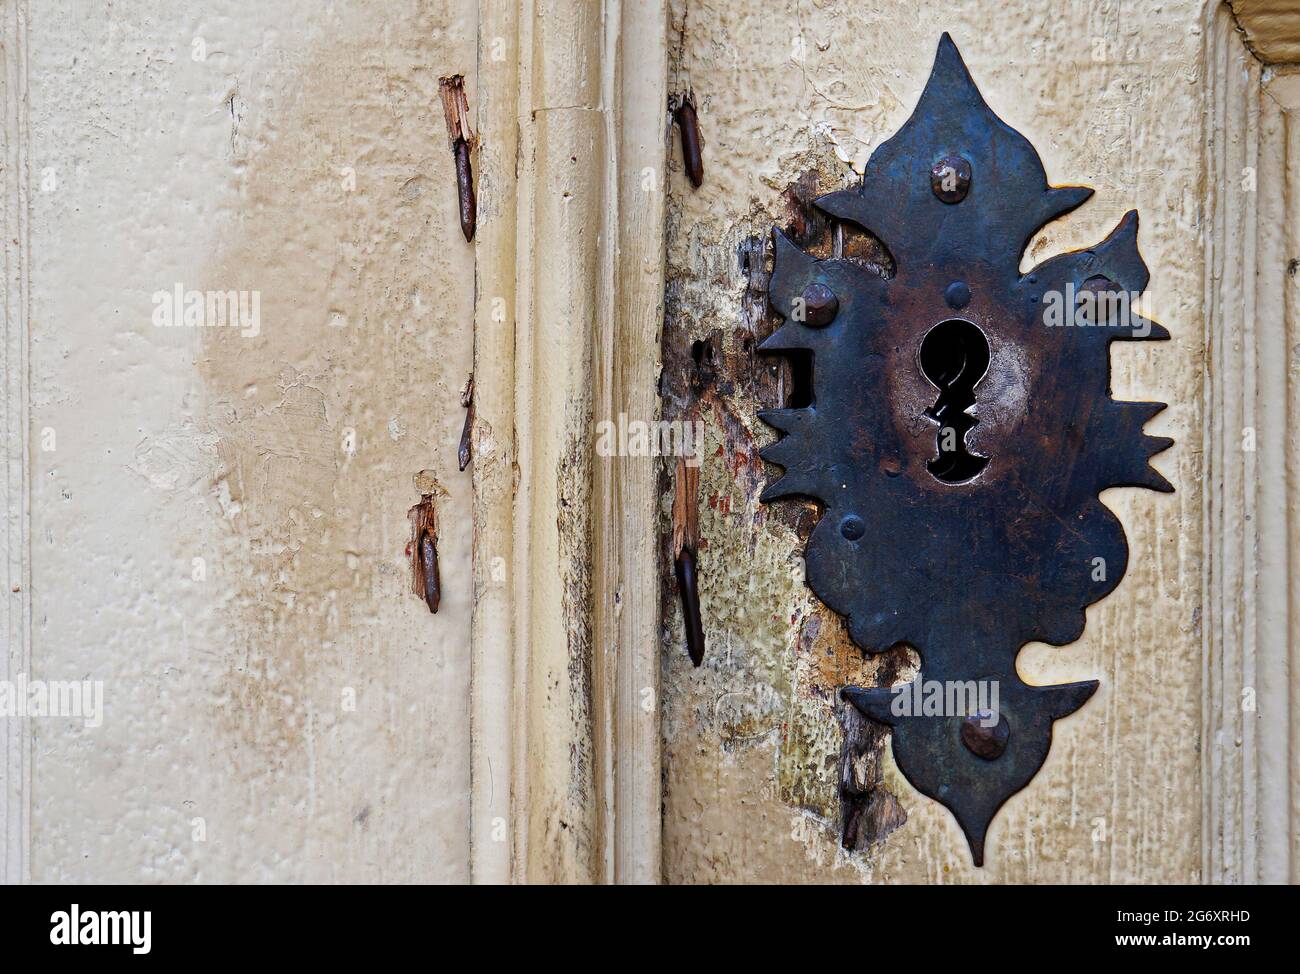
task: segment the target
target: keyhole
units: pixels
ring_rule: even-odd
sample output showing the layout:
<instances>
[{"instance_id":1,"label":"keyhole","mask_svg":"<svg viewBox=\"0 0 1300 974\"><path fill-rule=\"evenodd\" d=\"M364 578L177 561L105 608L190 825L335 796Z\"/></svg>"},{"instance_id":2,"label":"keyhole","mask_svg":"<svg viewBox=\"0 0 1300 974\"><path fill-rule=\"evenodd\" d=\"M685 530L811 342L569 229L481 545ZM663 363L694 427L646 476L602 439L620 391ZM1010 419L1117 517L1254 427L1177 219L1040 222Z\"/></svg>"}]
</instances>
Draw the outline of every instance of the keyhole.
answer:
<instances>
[{"instance_id":1,"label":"keyhole","mask_svg":"<svg viewBox=\"0 0 1300 974\"><path fill-rule=\"evenodd\" d=\"M920 360L922 372L940 393L933 406L926 410L926 416L938 424L937 456L926 463L933 476L947 484L969 480L978 474L988 462L988 457L970 452L965 441L967 433L978 423L967 411L975 403L974 388L987 371L989 360L989 346L986 338L976 326L964 320L955 319L945 321L931 329L922 342Z\"/></svg>"}]
</instances>

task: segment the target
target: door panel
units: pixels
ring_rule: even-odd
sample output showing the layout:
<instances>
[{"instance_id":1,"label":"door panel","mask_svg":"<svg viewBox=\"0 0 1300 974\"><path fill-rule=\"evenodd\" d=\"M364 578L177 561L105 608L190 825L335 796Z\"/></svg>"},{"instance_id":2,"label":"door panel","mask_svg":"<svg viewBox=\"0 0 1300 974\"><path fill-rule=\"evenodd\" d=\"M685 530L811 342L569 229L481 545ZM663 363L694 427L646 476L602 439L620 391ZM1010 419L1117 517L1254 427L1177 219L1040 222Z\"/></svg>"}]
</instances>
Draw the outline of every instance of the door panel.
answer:
<instances>
[{"instance_id":1,"label":"door panel","mask_svg":"<svg viewBox=\"0 0 1300 974\"><path fill-rule=\"evenodd\" d=\"M675 150L668 209L665 416L699 413L708 430L700 483L700 588L708 651L698 671L686 660L679 610L666 592L663 681L664 879L670 882L1135 882L1195 881L1199 874L1201 510L1200 452L1203 327L1198 148L1206 95L1193 67L1202 60L1201 7L1192 1L1099 12L1094 4L1014 5L830 3L672 6L669 94L693 92L705 148L705 185L692 189ZM904 648L867 660L848 640L841 622L802 583L802 550L816 511L793 501L760 506L757 497L769 475L756 451L774 438L755 412L780 405L802 378L753 350L775 324L766 311L766 234L777 224L810 245L824 229L808 202L823 193L857 184L865 158L911 114L944 30L951 32L988 104L1039 149L1051 184L1087 184L1097 191L1090 202L1041 232L1028 246L1023 265L1098 242L1134 207L1141 212L1140 249L1152 273L1147 305L1173 335L1172 342L1113 345L1115 398L1170 402L1146 431L1177 442L1154 461L1178 492L1107 490L1102 499L1122 520L1131 547L1127 575L1114 594L1089 609L1085 635L1069 647L1030 644L1018 658L1023 679L1041 684L1098 678L1102 689L1080 712L1058 723L1050 756L1040 774L1002 809L991 828L986 868L974 870L965 841L948 811L914 791L893 765L886 734L837 702L841 685L902 682L916 669Z\"/></svg>"},{"instance_id":2,"label":"door panel","mask_svg":"<svg viewBox=\"0 0 1300 974\"><path fill-rule=\"evenodd\" d=\"M30 512L27 630L17 629L9 677L103 681L102 727L62 718L29 719L10 743L27 779L8 777L9 877L44 882L462 880L468 878L470 475L457 472L456 447L464 417L458 394L472 365L473 253L458 230L453 163L438 98L438 75L473 69L477 50L475 3L6 4L6 57L26 71L24 125L19 131L30 190L30 234L24 241L31 306L6 324L28 356ZM443 602L436 617L410 591L407 509L420 499L419 472L439 481ZM258 327L160 327L154 295L176 289L259 294Z\"/></svg>"}]
</instances>

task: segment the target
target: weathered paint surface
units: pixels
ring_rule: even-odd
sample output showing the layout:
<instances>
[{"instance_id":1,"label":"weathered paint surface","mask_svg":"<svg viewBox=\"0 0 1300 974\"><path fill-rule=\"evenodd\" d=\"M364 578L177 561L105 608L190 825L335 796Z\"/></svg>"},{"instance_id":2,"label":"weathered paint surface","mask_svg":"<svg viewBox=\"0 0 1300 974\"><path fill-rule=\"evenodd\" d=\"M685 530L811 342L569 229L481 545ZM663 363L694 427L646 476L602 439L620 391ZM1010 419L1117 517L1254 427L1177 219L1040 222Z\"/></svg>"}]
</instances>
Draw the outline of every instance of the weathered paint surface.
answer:
<instances>
[{"instance_id":1,"label":"weathered paint surface","mask_svg":"<svg viewBox=\"0 0 1300 974\"><path fill-rule=\"evenodd\" d=\"M31 721L30 877L38 881L454 881L468 878L469 472L457 472L461 388L471 367L473 256L458 227L453 163L437 94L438 76L465 71L473 100L476 4L469 2L210 4L129 2L105 6L68 1L25 4L30 82L31 238L31 430L57 433L57 449L31 453L32 677L104 680L105 722L96 730L70 720ZM187 289L260 291L260 334L246 337L233 328L155 328L151 295L180 283ZM419 498L422 469L448 491L439 503L443 603L436 618L410 591L406 512ZM56 180L49 192L34 192L44 170Z\"/></svg>"},{"instance_id":2,"label":"weathered paint surface","mask_svg":"<svg viewBox=\"0 0 1300 974\"><path fill-rule=\"evenodd\" d=\"M664 596L664 876L666 881L1194 881L1198 878L1201 499L1198 477L1203 324L1200 232L1203 164L1198 141L1204 105L1201 4L1063 3L1045 7L939 3L917 18L915 5L895 2L729 5L675 2L669 91L694 94L702 134L704 185L692 190L675 152L669 204L668 297L663 350L665 416L698 408L709 432L701 480L700 588L708 652L699 671L685 657L680 617L670 584ZM1102 239L1130 207L1143 211L1139 245L1152 273L1150 309L1173 333L1173 342L1113 349L1115 398L1170 401L1147 431L1178 440L1156 463L1178 489L1171 497L1119 489L1102 495L1124 524L1131 548L1128 574L1115 593L1090 609L1083 639L1067 647L1028 646L1019 657L1021 677L1040 685L1100 677L1102 688L1083 711L1057 724L1052 754L1031 787L1010 800L991 829L987 868L974 871L960 831L944 809L913 792L894 766L882 731L857 725L835 698L844 682L892 684L907 679L915 663L899 651L864 661L839 622L803 586L800 553L816 512L791 503L760 507L756 499L767 475L755 451L773 438L754 413L776 405L804 378L752 352L773 325L764 315L766 273L763 243L772 223L815 238L802 200L855 183L863 161L906 118L924 82L942 30L951 31L989 104L1038 148L1052 183L1093 185L1094 199L1032 240L1025 264Z\"/></svg>"}]
</instances>

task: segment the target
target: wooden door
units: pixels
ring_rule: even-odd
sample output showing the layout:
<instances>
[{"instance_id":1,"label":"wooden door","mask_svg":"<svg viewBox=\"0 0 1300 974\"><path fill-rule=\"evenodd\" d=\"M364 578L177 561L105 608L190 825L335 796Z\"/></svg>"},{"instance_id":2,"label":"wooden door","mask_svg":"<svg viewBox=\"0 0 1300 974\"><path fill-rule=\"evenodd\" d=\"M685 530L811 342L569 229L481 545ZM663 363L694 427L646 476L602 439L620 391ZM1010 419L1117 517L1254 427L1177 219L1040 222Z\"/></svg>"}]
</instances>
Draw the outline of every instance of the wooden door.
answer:
<instances>
[{"instance_id":1,"label":"wooden door","mask_svg":"<svg viewBox=\"0 0 1300 974\"><path fill-rule=\"evenodd\" d=\"M24 680L86 680L103 686L102 723L47 716L0 720L0 869L7 881L950 882L1245 882L1296 880L1300 680L1297 483L1297 199L1300 18L1268 0L934 2L829 0L702 4L685 0L493 0L115 4L14 0L0 7L5 112L3 178L6 566L0 701ZM1028 683L1101 682L1088 705L1059 723L1045 767L996 817L980 869L948 811L916 792L894 765L889 734L838 701L844 684L893 685L918 665L905 648L867 659L803 581L803 548L818 509L758 499L775 470L757 455L775 436L757 417L806 387L807 375L755 350L777 323L768 306L772 227L815 245L815 196L856 185L868 157L912 113L943 31L951 33L988 105L1038 149L1050 183L1092 186L1093 198L1028 241L1022 266L1099 241L1133 208L1150 277L1146 309L1172 340L1112 346L1114 396L1170 403L1146 430L1176 442L1154 462L1176 492L1105 491L1129 541L1128 573L1071 646L1026 645L1018 669ZM700 423L698 585L706 653L698 669L687 658L673 546L677 461L603 432L656 421ZM478 218L472 244L463 237L438 79L465 76ZM427 492L437 496L443 599L436 617L411 590L407 510ZM187 293L259 297L257 327L198 327L184 312ZM703 179L689 178L674 112L688 99L697 113ZM471 369L476 379L469 427L459 393ZM473 459L457 463L465 427Z\"/></svg>"},{"instance_id":2,"label":"wooden door","mask_svg":"<svg viewBox=\"0 0 1300 974\"><path fill-rule=\"evenodd\" d=\"M1281 134L1264 127L1259 62L1238 42L1229 8L1189 1L1159 7L941 3L671 6L669 92L693 97L699 113L707 176L697 191L674 166L668 205L666 309L663 342L665 415L702 415L708 436L700 480L700 588L708 650L698 670L685 657L680 613L666 592L663 667L663 880L670 882L1193 882L1288 877L1293 860L1286 662L1295 652L1286 624L1285 481L1287 375L1297 367L1284 310L1295 291L1281 278ZM780 226L802 243L821 244L813 197L858 183L865 159L909 116L928 75L940 31L950 31L988 104L1037 147L1052 185L1083 183L1096 189L1093 199L1030 240L1021 266L1101 241L1130 208L1141 212L1139 247L1151 271L1148 308L1173 334L1169 343L1115 343L1111 355L1114 398L1169 402L1147 432L1176 440L1154 463L1177 488L1171 495L1115 488L1102 497L1123 523L1131 547L1127 574L1115 592L1089 609L1083 638L1067 646L1027 645L1019 657L1020 675L1036 685L1099 678L1102 688L1082 710L1060 722L1044 769L994 819L986 867L977 870L952 815L914 790L893 763L889 733L838 700L841 685L897 685L916 673L916 656L902 648L868 659L848 640L843 623L803 583L801 553L818 511L811 503L759 504L759 493L774 472L757 454L775 435L756 419L759 409L784 406L802 377L754 350L773 327L766 300L769 229ZM1284 129L1286 108L1267 107Z\"/></svg>"}]
</instances>

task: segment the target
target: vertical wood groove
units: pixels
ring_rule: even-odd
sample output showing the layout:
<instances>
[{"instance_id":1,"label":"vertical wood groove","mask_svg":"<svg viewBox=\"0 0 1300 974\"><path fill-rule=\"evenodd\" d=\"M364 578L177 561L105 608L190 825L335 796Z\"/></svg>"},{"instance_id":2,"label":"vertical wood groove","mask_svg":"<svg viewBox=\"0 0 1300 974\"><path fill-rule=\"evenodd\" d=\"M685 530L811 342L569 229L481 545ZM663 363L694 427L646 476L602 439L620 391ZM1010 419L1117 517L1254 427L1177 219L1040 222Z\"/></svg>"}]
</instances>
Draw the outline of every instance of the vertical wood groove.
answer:
<instances>
[{"instance_id":1,"label":"vertical wood groove","mask_svg":"<svg viewBox=\"0 0 1300 974\"><path fill-rule=\"evenodd\" d=\"M516 165L518 146L519 45L517 5L511 0L504 3L484 2L480 8L477 108L479 151L479 218L476 239L476 278L474 352L476 383L473 441L474 526L473 555L474 600L471 639L471 876L475 882L500 884L511 880L514 858L513 743L514 626L512 591L514 471L515 467Z\"/></svg>"},{"instance_id":2,"label":"vertical wood groove","mask_svg":"<svg viewBox=\"0 0 1300 974\"><path fill-rule=\"evenodd\" d=\"M492 882L654 882L659 876L658 709L642 706L657 699L658 641L654 466L649 459L595 456L595 422L624 412L639 419L653 419L663 273L663 130L667 14L660 4L587 3L576 0L516 0L485 3L480 38L480 132L483 149L476 338L478 436L502 439L507 416L513 424L512 465L502 452L499 471L476 473L476 536L474 878ZM509 331L491 319L492 299L508 292L514 316L512 362L494 359ZM507 32L507 59L519 65L517 75L488 63L496 35ZM513 574L507 592L494 587L489 560L504 556ZM506 814L512 854L491 847L492 823ZM511 810L503 814L495 767L510 764ZM513 524L505 525L505 468L513 466ZM509 116L518 126L513 151L500 119ZM486 384L514 387L489 402Z\"/></svg>"},{"instance_id":3,"label":"vertical wood groove","mask_svg":"<svg viewBox=\"0 0 1300 974\"><path fill-rule=\"evenodd\" d=\"M2 30L5 126L3 148L4 171L3 222L5 265L4 337L3 354L6 463L3 483L6 517L6 583L3 597L6 650L0 657L0 679L13 680L20 674L31 674L30 535L30 415L29 334L30 310L30 162L29 157L27 3L17 0L4 6ZM30 883L31 755L29 723L23 718L0 718L0 759L4 762L0 780L0 817L5 837L0 852L0 876L6 884Z\"/></svg>"},{"instance_id":4,"label":"vertical wood groove","mask_svg":"<svg viewBox=\"0 0 1300 974\"><path fill-rule=\"evenodd\" d=\"M1290 208L1296 174L1288 170L1292 107L1300 102L1300 78L1267 73L1244 45L1228 7L1211 5L1207 17L1206 75L1209 91L1206 125L1206 284L1205 481L1204 528L1208 560L1203 601L1203 879L1215 883L1284 882L1295 873L1295 837L1292 684L1296 616L1287 549L1294 532L1290 511L1296 501L1293 467L1294 414L1289 397L1294 287L1284 269L1294 246Z\"/></svg>"}]
</instances>

